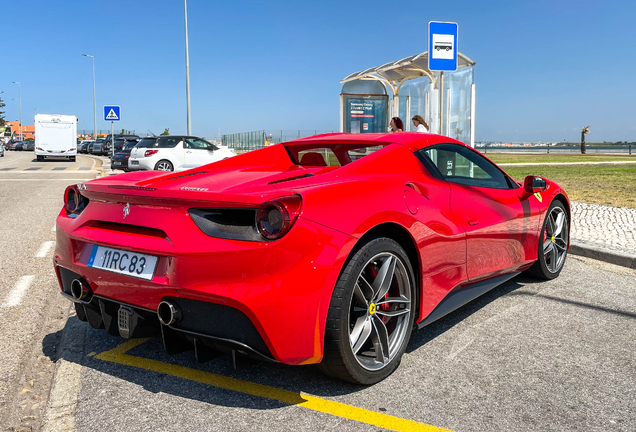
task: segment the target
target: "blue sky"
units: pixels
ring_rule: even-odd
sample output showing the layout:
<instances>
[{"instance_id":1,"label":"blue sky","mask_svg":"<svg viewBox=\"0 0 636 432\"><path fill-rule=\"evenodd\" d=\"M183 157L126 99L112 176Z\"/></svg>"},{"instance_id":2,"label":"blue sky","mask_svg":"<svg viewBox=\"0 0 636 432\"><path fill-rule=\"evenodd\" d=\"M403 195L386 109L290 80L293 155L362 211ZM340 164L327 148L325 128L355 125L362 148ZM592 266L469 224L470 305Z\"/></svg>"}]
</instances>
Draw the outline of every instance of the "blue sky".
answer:
<instances>
[{"instance_id":1,"label":"blue sky","mask_svg":"<svg viewBox=\"0 0 636 432\"><path fill-rule=\"evenodd\" d=\"M539 141L579 140L581 126L591 125L588 141L636 141L636 85L633 77L636 67L636 3L613 1L463 1L421 2L273 1L267 2L188 0L193 135L212 137L224 133L271 129L338 130L340 80L351 73L427 50L427 23L432 20L457 22L459 26L459 51L476 61L475 78L477 95L476 140ZM186 132L183 0L73 1L2 0L2 39L5 51L0 70L0 90L6 105L6 120L18 119L18 88L11 81L22 82L23 124L32 124L34 113L77 114L80 128L92 129L93 118L91 61L81 53L95 55L99 130L111 126L100 119L103 104L122 105L121 128L160 133L167 126L173 134Z\"/></svg>"}]
</instances>

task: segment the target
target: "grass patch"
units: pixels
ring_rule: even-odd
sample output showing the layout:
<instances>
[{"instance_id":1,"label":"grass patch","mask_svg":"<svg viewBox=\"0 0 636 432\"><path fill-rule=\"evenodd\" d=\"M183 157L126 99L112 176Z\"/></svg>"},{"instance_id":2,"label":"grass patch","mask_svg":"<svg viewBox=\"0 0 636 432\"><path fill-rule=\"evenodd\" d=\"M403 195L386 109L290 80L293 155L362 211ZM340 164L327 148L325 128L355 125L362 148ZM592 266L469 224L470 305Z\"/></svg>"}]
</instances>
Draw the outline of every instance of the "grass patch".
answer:
<instances>
[{"instance_id":1,"label":"grass patch","mask_svg":"<svg viewBox=\"0 0 636 432\"><path fill-rule=\"evenodd\" d=\"M554 163L567 162L571 163L582 162L606 162L623 161L627 160L632 161L636 161L636 154L630 155L626 154L622 155L596 155L588 154L584 155L580 154L513 154L491 153L486 153L486 156L494 162L499 164L502 163L542 163L549 162Z\"/></svg>"},{"instance_id":2,"label":"grass patch","mask_svg":"<svg viewBox=\"0 0 636 432\"><path fill-rule=\"evenodd\" d=\"M623 165L615 165L527 166L503 167L506 172L516 180L522 182L527 175L538 175L556 182L563 187L571 200L620 207L636 208L636 164L625 164Z\"/></svg>"}]
</instances>

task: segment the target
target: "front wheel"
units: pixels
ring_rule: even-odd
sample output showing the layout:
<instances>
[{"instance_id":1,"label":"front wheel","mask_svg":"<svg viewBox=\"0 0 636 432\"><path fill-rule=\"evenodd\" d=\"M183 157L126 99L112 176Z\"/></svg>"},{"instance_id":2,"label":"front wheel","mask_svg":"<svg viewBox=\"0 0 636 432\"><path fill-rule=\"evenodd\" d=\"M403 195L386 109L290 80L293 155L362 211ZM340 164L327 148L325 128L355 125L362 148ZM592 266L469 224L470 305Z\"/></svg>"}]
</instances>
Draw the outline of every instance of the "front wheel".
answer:
<instances>
[{"instance_id":1,"label":"front wheel","mask_svg":"<svg viewBox=\"0 0 636 432\"><path fill-rule=\"evenodd\" d=\"M387 377L397 368L410 338L415 313L416 297L413 271L408 258L402 247L392 239L381 237L370 240L359 248L342 273L333 292L327 316L324 355L321 365L322 370L333 377L360 384L373 384Z\"/></svg>"},{"instance_id":2,"label":"front wheel","mask_svg":"<svg viewBox=\"0 0 636 432\"><path fill-rule=\"evenodd\" d=\"M174 168L171 162L166 160L161 160L156 164L154 169L160 171L174 171Z\"/></svg>"},{"instance_id":3,"label":"front wheel","mask_svg":"<svg viewBox=\"0 0 636 432\"><path fill-rule=\"evenodd\" d=\"M560 273L564 265L567 254L569 236L568 217L564 205L559 201L553 201L548 210L539 236L538 253L538 259L535 263L527 272L540 279L548 280L556 278Z\"/></svg>"}]
</instances>

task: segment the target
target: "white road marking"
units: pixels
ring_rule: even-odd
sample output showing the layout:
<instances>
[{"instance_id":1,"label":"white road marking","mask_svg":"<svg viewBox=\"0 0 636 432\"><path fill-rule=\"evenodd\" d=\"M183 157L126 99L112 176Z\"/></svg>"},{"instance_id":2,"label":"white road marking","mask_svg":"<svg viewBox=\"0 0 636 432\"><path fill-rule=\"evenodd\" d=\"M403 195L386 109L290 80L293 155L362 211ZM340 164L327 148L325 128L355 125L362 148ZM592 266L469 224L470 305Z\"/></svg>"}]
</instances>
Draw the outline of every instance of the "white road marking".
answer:
<instances>
[{"instance_id":1,"label":"white road marking","mask_svg":"<svg viewBox=\"0 0 636 432\"><path fill-rule=\"evenodd\" d=\"M18 160L23 158L24 156L25 155L21 155L14 159L8 160L0 162L0 166L16 162ZM7 151L5 151L5 157L7 157Z\"/></svg>"},{"instance_id":2,"label":"white road marking","mask_svg":"<svg viewBox=\"0 0 636 432\"><path fill-rule=\"evenodd\" d=\"M55 241L47 241L43 243L38 251L35 256L37 258L42 258L46 257L51 249L54 245Z\"/></svg>"},{"instance_id":3,"label":"white road marking","mask_svg":"<svg viewBox=\"0 0 636 432\"><path fill-rule=\"evenodd\" d=\"M29 275L27 276L22 276L15 285L14 287L7 296L2 306L4 308L8 308L16 306L20 304L23 298L34 279L35 275Z\"/></svg>"}]
</instances>

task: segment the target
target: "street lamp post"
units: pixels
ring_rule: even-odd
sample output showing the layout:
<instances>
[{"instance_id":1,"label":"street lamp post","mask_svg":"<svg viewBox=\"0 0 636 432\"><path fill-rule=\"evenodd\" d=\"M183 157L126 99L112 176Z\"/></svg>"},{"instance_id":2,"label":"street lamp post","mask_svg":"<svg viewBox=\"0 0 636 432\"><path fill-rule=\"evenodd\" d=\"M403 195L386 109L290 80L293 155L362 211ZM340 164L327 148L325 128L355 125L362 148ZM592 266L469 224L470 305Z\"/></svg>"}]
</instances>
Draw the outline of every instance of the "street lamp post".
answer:
<instances>
[{"instance_id":1,"label":"street lamp post","mask_svg":"<svg viewBox=\"0 0 636 432\"><path fill-rule=\"evenodd\" d=\"M19 122L20 128L19 126L20 132L20 141L24 140L23 139L22 128L22 123L21 116L22 112L21 105L21 83L19 82L11 82L19 85Z\"/></svg>"},{"instance_id":2,"label":"street lamp post","mask_svg":"<svg viewBox=\"0 0 636 432\"><path fill-rule=\"evenodd\" d=\"M185 22L185 43L186 65L186 88L187 110L187 135L191 135L191 127L190 104L190 94L189 71L189 60L188 41L187 18L187 0L184 0Z\"/></svg>"},{"instance_id":3,"label":"street lamp post","mask_svg":"<svg viewBox=\"0 0 636 432\"><path fill-rule=\"evenodd\" d=\"M85 54L82 54L82 56L89 57L92 59L93 75L93 90L94 110L94 134L93 139L96 140L96 102L95 81L95 73L94 56Z\"/></svg>"}]
</instances>

